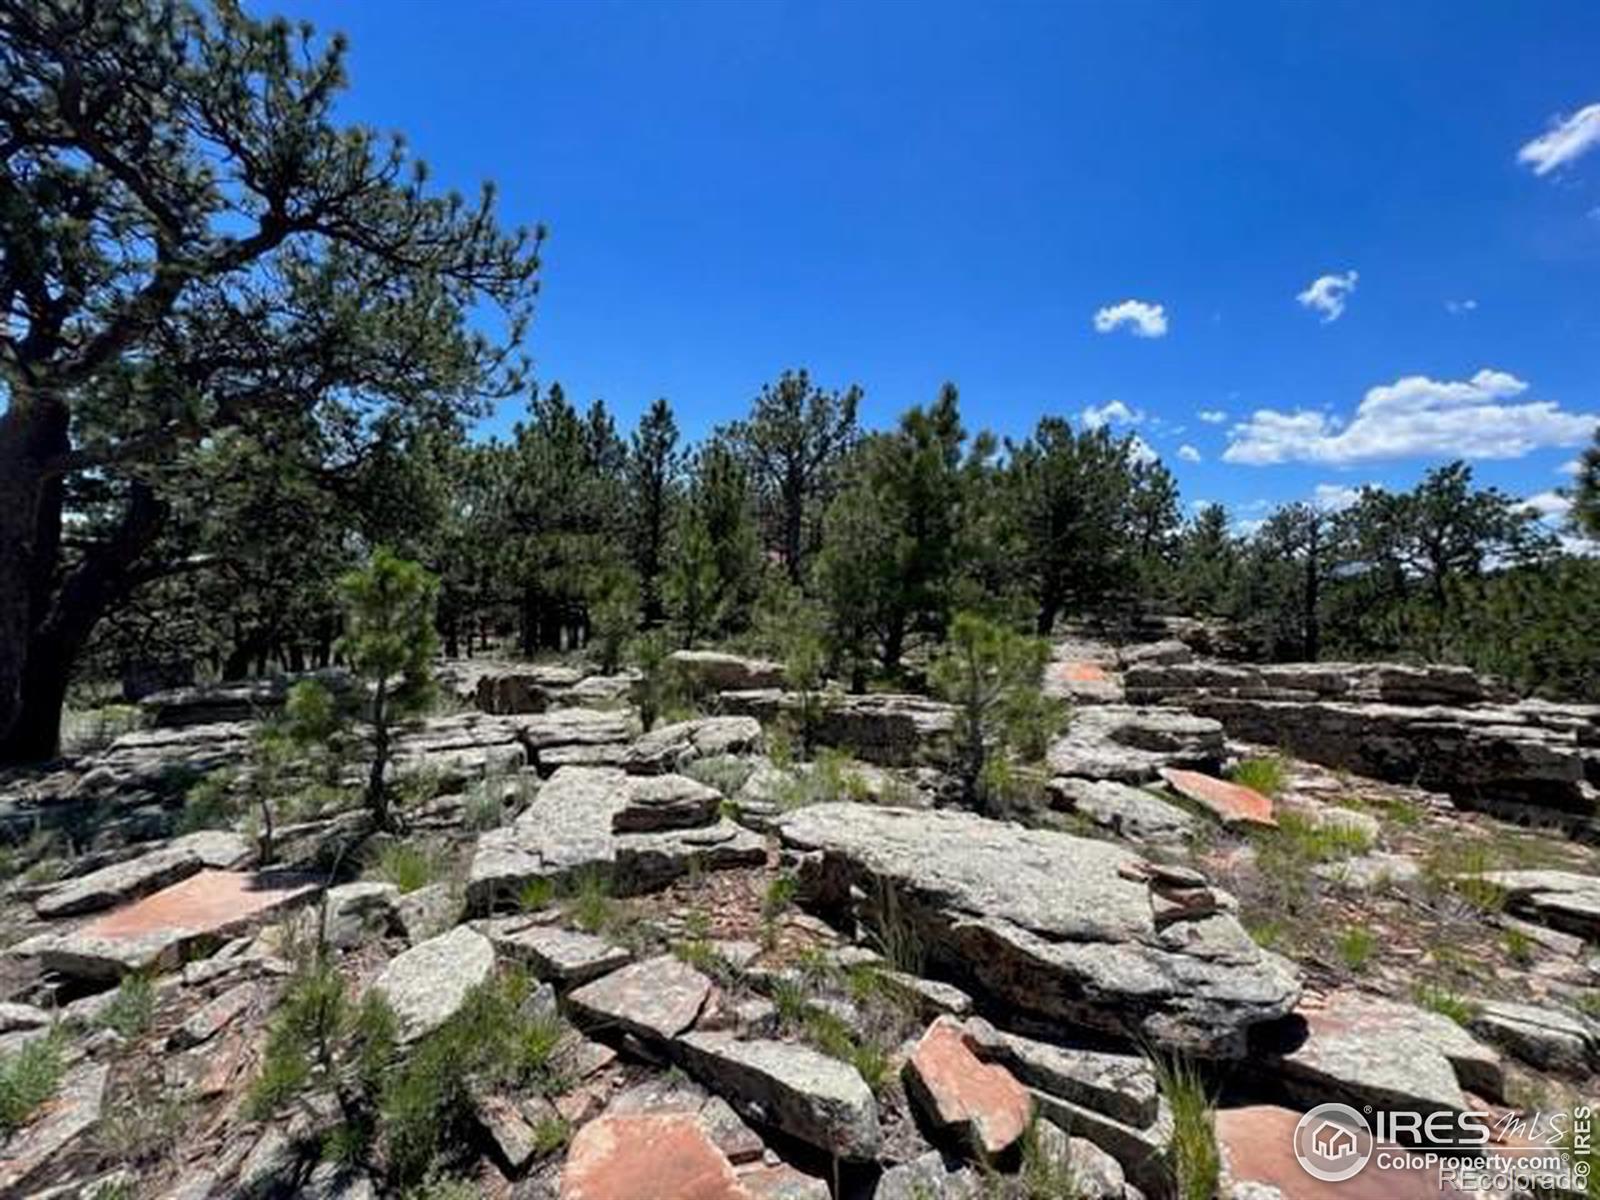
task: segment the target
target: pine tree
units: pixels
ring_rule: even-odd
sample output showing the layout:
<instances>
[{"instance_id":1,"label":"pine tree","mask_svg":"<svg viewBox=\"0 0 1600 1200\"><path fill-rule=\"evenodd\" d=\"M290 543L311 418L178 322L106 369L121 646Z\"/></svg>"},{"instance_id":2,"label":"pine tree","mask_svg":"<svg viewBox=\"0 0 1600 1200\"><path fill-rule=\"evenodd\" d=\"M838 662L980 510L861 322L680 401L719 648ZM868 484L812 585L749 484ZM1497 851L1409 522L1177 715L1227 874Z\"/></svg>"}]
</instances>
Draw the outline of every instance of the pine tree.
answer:
<instances>
[{"instance_id":1,"label":"pine tree","mask_svg":"<svg viewBox=\"0 0 1600 1200\"><path fill-rule=\"evenodd\" d=\"M425 710L433 695L432 665L437 646L434 620L438 581L419 565L379 547L364 568L346 574L338 584L345 611L346 631L338 646L357 678L370 689L367 711L372 755L364 797L378 829L392 828L386 773L393 752L392 739L396 724Z\"/></svg>"}]
</instances>

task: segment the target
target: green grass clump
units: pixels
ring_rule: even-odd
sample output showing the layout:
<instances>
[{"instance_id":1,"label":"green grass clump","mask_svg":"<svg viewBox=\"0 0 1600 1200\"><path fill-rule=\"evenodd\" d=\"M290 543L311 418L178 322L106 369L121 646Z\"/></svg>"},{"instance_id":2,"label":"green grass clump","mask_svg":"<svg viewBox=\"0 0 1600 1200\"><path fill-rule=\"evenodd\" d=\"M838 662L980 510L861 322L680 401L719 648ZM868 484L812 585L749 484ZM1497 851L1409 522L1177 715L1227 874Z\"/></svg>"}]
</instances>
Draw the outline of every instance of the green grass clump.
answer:
<instances>
[{"instance_id":1,"label":"green grass clump","mask_svg":"<svg viewBox=\"0 0 1600 1200\"><path fill-rule=\"evenodd\" d=\"M100 1024L115 1031L125 1038L136 1038L147 1030L153 1021L156 1005L155 981L147 974L135 972L123 977L119 985L116 996L110 1001L99 1017Z\"/></svg>"},{"instance_id":2,"label":"green grass clump","mask_svg":"<svg viewBox=\"0 0 1600 1200\"><path fill-rule=\"evenodd\" d=\"M610 881L602 872L587 871L579 874L570 882L562 899L562 908L567 919L585 932L596 934L618 927L622 922L622 910L612 893Z\"/></svg>"},{"instance_id":3,"label":"green grass clump","mask_svg":"<svg viewBox=\"0 0 1600 1200\"><path fill-rule=\"evenodd\" d=\"M1351 926L1336 937L1336 948L1341 960L1347 968L1353 972L1360 972L1365 969L1377 946L1377 938L1366 926Z\"/></svg>"},{"instance_id":4,"label":"green grass clump","mask_svg":"<svg viewBox=\"0 0 1600 1200\"><path fill-rule=\"evenodd\" d=\"M1419 981L1414 990L1414 998L1420 1006L1447 1017L1456 1023L1464 1026L1478 1013L1478 1005L1450 989L1436 984Z\"/></svg>"},{"instance_id":5,"label":"green grass clump","mask_svg":"<svg viewBox=\"0 0 1600 1200\"><path fill-rule=\"evenodd\" d=\"M1365 854L1372 849L1372 840L1366 831L1358 827L1335 822L1318 823L1292 810L1278 813L1278 829L1263 835L1284 844L1291 857L1303 864L1313 864L1338 861Z\"/></svg>"},{"instance_id":6,"label":"green grass clump","mask_svg":"<svg viewBox=\"0 0 1600 1200\"><path fill-rule=\"evenodd\" d=\"M445 874L445 865L438 853L407 841L394 841L382 846L367 872L367 877L395 885L403 895L414 892L435 882Z\"/></svg>"},{"instance_id":7,"label":"green grass clump","mask_svg":"<svg viewBox=\"0 0 1600 1200\"><path fill-rule=\"evenodd\" d=\"M1193 1066L1181 1060L1158 1060L1156 1064L1159 1087L1171 1110L1173 1126L1168 1156L1177 1185L1177 1194L1184 1200L1211 1200L1217 1194L1221 1171L1221 1160L1214 1129L1214 1099L1207 1086Z\"/></svg>"},{"instance_id":8,"label":"green grass clump","mask_svg":"<svg viewBox=\"0 0 1600 1200\"><path fill-rule=\"evenodd\" d=\"M1274 796L1283 790L1287 782L1288 771L1286 761L1277 755L1242 760L1227 775L1231 781L1252 789L1266 796Z\"/></svg>"},{"instance_id":9,"label":"green grass clump","mask_svg":"<svg viewBox=\"0 0 1600 1200\"><path fill-rule=\"evenodd\" d=\"M56 1027L49 1032L28 1042L14 1052L0 1056L0 1135L7 1135L26 1124L36 1110L55 1094L65 1070L65 1035Z\"/></svg>"}]
</instances>

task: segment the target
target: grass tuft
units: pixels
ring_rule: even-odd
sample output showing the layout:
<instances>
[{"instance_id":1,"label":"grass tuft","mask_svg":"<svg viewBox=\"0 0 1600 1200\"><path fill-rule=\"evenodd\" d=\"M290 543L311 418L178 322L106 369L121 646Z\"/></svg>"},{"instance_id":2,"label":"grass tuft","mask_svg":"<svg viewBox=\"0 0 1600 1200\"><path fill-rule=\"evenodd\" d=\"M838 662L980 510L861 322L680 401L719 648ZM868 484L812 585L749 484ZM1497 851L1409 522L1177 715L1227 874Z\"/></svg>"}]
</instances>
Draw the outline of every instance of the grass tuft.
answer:
<instances>
[{"instance_id":1,"label":"grass tuft","mask_svg":"<svg viewBox=\"0 0 1600 1200\"><path fill-rule=\"evenodd\" d=\"M1242 760L1227 775L1231 781L1250 788L1269 797L1276 795L1286 787L1288 773L1286 761L1277 755Z\"/></svg>"},{"instance_id":2,"label":"grass tuft","mask_svg":"<svg viewBox=\"0 0 1600 1200\"><path fill-rule=\"evenodd\" d=\"M1192 1065L1182 1060L1157 1059L1156 1066L1159 1086L1172 1111L1173 1129L1169 1150L1170 1164L1177 1182L1177 1195L1184 1200L1211 1200L1217 1194L1221 1171L1221 1160L1214 1129L1214 1099L1205 1082Z\"/></svg>"},{"instance_id":3,"label":"grass tuft","mask_svg":"<svg viewBox=\"0 0 1600 1200\"><path fill-rule=\"evenodd\" d=\"M14 1052L0 1056L0 1135L7 1135L26 1124L36 1110L55 1094L65 1070L65 1034L57 1027L30 1041Z\"/></svg>"}]
</instances>

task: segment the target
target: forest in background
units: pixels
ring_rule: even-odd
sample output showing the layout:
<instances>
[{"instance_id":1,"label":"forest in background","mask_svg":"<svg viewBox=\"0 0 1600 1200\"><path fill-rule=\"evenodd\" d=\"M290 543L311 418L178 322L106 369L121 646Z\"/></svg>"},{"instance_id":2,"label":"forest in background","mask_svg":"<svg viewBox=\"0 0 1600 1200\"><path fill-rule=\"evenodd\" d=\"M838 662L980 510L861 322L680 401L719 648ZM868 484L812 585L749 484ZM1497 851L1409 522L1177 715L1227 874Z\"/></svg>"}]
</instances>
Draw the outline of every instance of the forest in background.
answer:
<instances>
[{"instance_id":1,"label":"forest in background","mask_svg":"<svg viewBox=\"0 0 1600 1200\"><path fill-rule=\"evenodd\" d=\"M68 686L291 670L327 661L340 631L334 581L380 545L425 564L440 580L438 620L446 653L472 653L506 637L525 654L588 647L617 663L640 636L777 653L802 636L852 689L904 678L964 609L1044 634L1066 617L1123 626L1154 610L1220 618L1233 626L1238 652L1268 659L1375 657L1462 661L1554 698L1600 693L1600 640L1580 635L1600 601L1600 564L1571 551L1513 496L1475 486L1467 465L1443 465L1405 494L1369 489L1339 513L1292 503L1244 536L1217 506L1187 514L1173 477L1139 441L1049 415L1017 441L966 428L953 384L882 431L858 423L861 392L789 371L762 388L743 417L686 446L665 399L624 432L603 403L573 404L557 383L533 384L522 352L537 293L543 229L503 229L491 185L475 201L436 189L403 142L335 119L346 46L283 20L257 21L229 2L203 8L124 3L5 6L0 26L0 476L0 762L54 755ZM479 442L469 432L496 402L522 397L527 413L508 440ZM1594 535L1600 451L1589 450L1576 484L1573 522Z\"/></svg>"}]
</instances>

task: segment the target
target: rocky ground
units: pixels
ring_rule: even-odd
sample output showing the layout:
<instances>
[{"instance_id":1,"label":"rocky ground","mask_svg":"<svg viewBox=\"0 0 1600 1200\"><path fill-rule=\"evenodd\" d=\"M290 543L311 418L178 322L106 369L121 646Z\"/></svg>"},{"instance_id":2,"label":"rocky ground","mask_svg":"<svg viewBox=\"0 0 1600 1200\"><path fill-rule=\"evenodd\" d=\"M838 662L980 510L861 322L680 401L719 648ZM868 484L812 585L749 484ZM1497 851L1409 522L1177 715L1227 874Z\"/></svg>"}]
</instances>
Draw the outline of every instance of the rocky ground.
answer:
<instances>
[{"instance_id":1,"label":"rocky ground","mask_svg":"<svg viewBox=\"0 0 1600 1200\"><path fill-rule=\"evenodd\" d=\"M151 698L142 727L52 770L0 779L0 825L8 844L0 940L0 1196L508 1196L600 1200L943 1200L960 1197L1437 1196L1424 1173L1367 1175L1330 1192L1300 1171L1289 1142L1301 1111L1329 1099L1380 1109L1489 1113L1505 1145L1528 1143L1531 1117L1594 1101L1600 1058L1600 869L1594 848L1600 709L1519 702L1457 669L1386 666L1242 667L1201 660L1180 641L1124 648L1075 637L1058 645L1046 688L1072 704L1072 718L1001 819L965 811L948 774L955 713L919 695L836 697L821 718L814 761L794 763L785 727L800 705L778 666L701 652L683 656L701 712L641 734L627 676L596 676L575 665L451 664L452 712L418 723L399 745L405 836L374 833L346 789L300 776L285 784L271 867L261 866L247 780L205 784L248 759L253 723L283 701L281 684L193 690ZM381 1031L362 997L386 1001Z\"/></svg>"}]
</instances>

